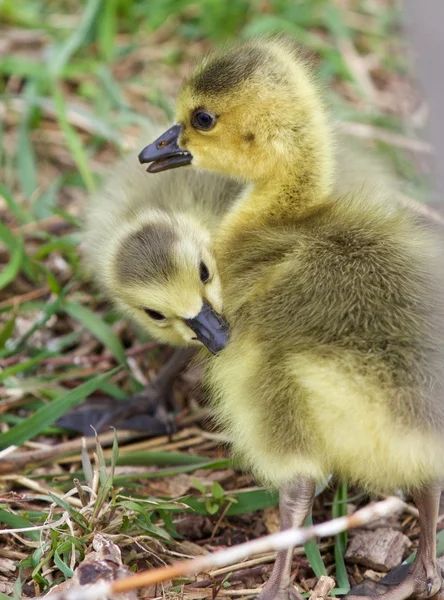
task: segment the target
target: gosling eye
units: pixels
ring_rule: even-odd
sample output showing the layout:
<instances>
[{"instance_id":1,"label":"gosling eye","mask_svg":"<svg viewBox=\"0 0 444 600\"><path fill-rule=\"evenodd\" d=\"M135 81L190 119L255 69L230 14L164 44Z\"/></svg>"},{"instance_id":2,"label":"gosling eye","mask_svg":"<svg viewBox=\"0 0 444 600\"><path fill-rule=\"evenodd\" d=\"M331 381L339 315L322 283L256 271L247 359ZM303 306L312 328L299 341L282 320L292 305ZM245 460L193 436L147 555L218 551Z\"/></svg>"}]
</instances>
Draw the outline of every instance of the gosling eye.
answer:
<instances>
[{"instance_id":1,"label":"gosling eye","mask_svg":"<svg viewBox=\"0 0 444 600\"><path fill-rule=\"evenodd\" d=\"M201 261L199 266L200 278L202 282L203 283L207 283L210 277L210 273L208 268L206 264L202 261Z\"/></svg>"},{"instance_id":2,"label":"gosling eye","mask_svg":"<svg viewBox=\"0 0 444 600\"><path fill-rule=\"evenodd\" d=\"M148 308L145 308L143 309L148 316L154 320L158 321L162 321L166 319L166 318L163 314L159 312Z\"/></svg>"},{"instance_id":3,"label":"gosling eye","mask_svg":"<svg viewBox=\"0 0 444 600\"><path fill-rule=\"evenodd\" d=\"M210 112L200 109L196 109L192 115L191 122L193 126L197 129L205 131L211 130L215 125L217 119L215 115Z\"/></svg>"}]
</instances>

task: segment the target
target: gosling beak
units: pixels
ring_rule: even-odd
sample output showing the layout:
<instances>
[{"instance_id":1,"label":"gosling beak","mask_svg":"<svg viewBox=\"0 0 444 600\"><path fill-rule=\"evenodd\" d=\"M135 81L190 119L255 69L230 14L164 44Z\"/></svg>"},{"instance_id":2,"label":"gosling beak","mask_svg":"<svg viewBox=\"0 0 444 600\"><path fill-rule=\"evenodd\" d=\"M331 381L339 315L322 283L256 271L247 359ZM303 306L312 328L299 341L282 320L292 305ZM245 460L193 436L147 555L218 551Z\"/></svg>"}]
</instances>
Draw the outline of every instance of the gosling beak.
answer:
<instances>
[{"instance_id":1,"label":"gosling beak","mask_svg":"<svg viewBox=\"0 0 444 600\"><path fill-rule=\"evenodd\" d=\"M181 126L176 124L164 133L152 143L145 147L138 156L140 164L151 163L147 170L150 174L190 164L193 158L191 153L180 148L177 143L181 132Z\"/></svg>"},{"instance_id":2,"label":"gosling beak","mask_svg":"<svg viewBox=\"0 0 444 600\"><path fill-rule=\"evenodd\" d=\"M185 319L186 324L195 332L196 338L210 350L215 355L227 345L229 338L229 331L228 324L224 318L216 312L208 303L204 301L202 309L197 316L191 319Z\"/></svg>"}]
</instances>

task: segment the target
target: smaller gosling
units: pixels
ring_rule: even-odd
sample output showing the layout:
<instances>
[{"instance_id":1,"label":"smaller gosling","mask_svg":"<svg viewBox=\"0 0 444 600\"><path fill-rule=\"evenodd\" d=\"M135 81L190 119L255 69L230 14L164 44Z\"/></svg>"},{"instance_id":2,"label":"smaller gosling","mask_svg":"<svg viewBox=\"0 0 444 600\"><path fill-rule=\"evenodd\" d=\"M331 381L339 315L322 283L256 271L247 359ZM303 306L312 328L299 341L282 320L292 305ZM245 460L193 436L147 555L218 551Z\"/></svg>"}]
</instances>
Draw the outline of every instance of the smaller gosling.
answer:
<instances>
[{"instance_id":1,"label":"smaller gosling","mask_svg":"<svg viewBox=\"0 0 444 600\"><path fill-rule=\"evenodd\" d=\"M198 348L204 346L212 353L216 353L224 347L228 339L228 328L222 316L221 286L214 255L211 249L211 234L243 187L232 179L206 171L184 169L162 173L155 178L147 178L143 167L138 163L136 154L131 153L114 167L101 191L91 198L85 217L85 258L91 275L118 310L135 321L154 338L164 343L180 348L161 370L154 384L154 395L160 403L159 410L166 406L172 408L172 387L175 378ZM136 410L143 410L143 405L153 401L153 389L148 389L135 397Z\"/></svg>"}]
</instances>

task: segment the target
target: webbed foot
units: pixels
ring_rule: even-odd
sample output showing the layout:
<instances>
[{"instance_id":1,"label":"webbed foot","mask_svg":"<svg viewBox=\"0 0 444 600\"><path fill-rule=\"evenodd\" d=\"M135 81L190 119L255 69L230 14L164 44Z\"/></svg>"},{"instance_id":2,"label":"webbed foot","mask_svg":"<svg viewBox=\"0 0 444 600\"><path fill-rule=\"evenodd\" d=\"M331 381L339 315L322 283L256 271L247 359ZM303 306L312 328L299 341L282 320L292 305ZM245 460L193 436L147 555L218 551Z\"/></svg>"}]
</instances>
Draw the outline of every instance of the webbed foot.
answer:
<instances>
[{"instance_id":1,"label":"webbed foot","mask_svg":"<svg viewBox=\"0 0 444 600\"><path fill-rule=\"evenodd\" d=\"M169 397L165 395L165 390L159 389L154 385L133 396L126 400L117 401L115 398L102 396L89 398L79 407L67 413L56 422L57 425L83 434L87 436L93 435L93 429L99 433L109 430L109 426L121 430L126 429L144 432L151 436L170 435L176 432L175 416Z\"/></svg>"},{"instance_id":2,"label":"webbed foot","mask_svg":"<svg viewBox=\"0 0 444 600\"><path fill-rule=\"evenodd\" d=\"M401 582L394 586L384 585L386 590L381 593L382 589L382 585L377 585L377 590L375 594L360 594L358 590L345 596L345 600L374 600L376 596L380 600L403 600L410 597L422 599L433 598L441 589L443 581L441 572L435 561L431 560L425 562L419 558L412 566L408 574ZM384 583L383 579L380 584Z\"/></svg>"},{"instance_id":3,"label":"webbed foot","mask_svg":"<svg viewBox=\"0 0 444 600\"><path fill-rule=\"evenodd\" d=\"M122 429L129 429L137 431L145 431L157 435L171 435L177 431L175 420L174 403L172 396L172 388L165 389L156 385L156 381L154 384L129 398L129 399L121 402L118 407L115 407L106 414L102 416L97 425L97 431L102 431L112 426Z\"/></svg>"},{"instance_id":4,"label":"webbed foot","mask_svg":"<svg viewBox=\"0 0 444 600\"><path fill-rule=\"evenodd\" d=\"M413 497L418 509L420 530L418 551L414 561L401 581L397 580L395 586L391 580L390 574L374 587L375 593L368 593L367 585L359 584L354 594L352 590L345 598L349 600L372 600L376 597L386 600L403 600L413 596L422 600L433 597L441 590L443 582L442 574L436 560L436 528L441 490L441 485L433 484L414 492ZM397 568L398 573L404 572L405 564Z\"/></svg>"},{"instance_id":5,"label":"webbed foot","mask_svg":"<svg viewBox=\"0 0 444 600\"><path fill-rule=\"evenodd\" d=\"M57 421L57 425L88 435L93 433L92 427L98 432L105 431L111 426L121 429L130 429L144 432L151 436L162 435L170 435L176 432L175 413L175 405L173 393L173 385L177 376L184 368L195 352L192 347L176 350L169 360L159 371L155 380L151 385L127 400L118 401L110 397L96 397L90 398L75 410L69 412Z\"/></svg>"}]
</instances>

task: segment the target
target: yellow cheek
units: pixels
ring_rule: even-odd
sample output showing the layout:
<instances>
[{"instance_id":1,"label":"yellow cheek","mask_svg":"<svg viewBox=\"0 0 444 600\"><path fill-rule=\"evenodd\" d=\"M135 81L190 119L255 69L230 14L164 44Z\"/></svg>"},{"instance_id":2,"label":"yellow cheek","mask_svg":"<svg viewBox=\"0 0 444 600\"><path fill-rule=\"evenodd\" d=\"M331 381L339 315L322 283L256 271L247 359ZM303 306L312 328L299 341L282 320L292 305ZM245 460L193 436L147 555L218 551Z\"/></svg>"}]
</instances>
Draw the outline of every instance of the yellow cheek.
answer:
<instances>
[{"instance_id":1,"label":"yellow cheek","mask_svg":"<svg viewBox=\"0 0 444 600\"><path fill-rule=\"evenodd\" d=\"M190 343L185 341L183 337L172 324L167 324L164 326L157 325L150 320L141 316L132 314L133 317L144 330L154 339L162 343L177 346L182 346L185 344Z\"/></svg>"},{"instance_id":2,"label":"yellow cheek","mask_svg":"<svg viewBox=\"0 0 444 600\"><path fill-rule=\"evenodd\" d=\"M196 154L193 153L192 166L197 167L202 167L200 157Z\"/></svg>"},{"instance_id":3,"label":"yellow cheek","mask_svg":"<svg viewBox=\"0 0 444 600\"><path fill-rule=\"evenodd\" d=\"M177 319L172 322L172 328L175 334L181 339L183 344L195 344L195 340L192 339L196 337L194 333L182 320Z\"/></svg>"}]
</instances>

